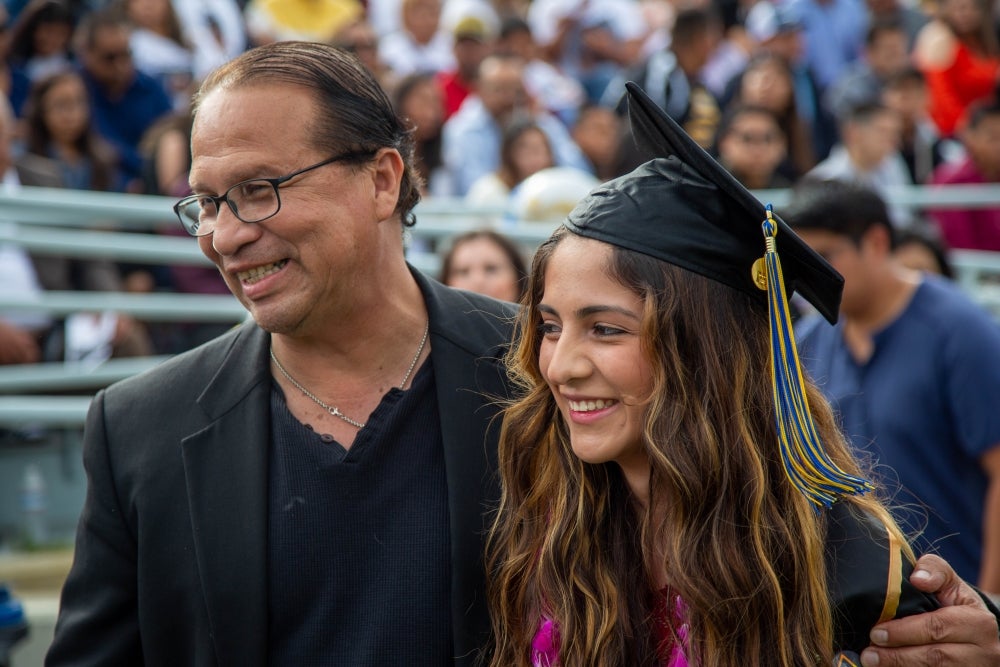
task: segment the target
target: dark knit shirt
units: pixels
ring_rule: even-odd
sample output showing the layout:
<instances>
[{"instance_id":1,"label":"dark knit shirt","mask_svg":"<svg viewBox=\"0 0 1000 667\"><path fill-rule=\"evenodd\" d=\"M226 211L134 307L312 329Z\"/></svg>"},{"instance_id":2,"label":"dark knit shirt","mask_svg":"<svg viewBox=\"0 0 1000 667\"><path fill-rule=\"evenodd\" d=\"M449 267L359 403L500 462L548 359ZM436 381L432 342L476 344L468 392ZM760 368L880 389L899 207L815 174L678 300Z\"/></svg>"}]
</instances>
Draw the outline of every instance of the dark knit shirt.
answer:
<instances>
[{"instance_id":1,"label":"dark knit shirt","mask_svg":"<svg viewBox=\"0 0 1000 667\"><path fill-rule=\"evenodd\" d=\"M452 662L449 523L442 439L432 364L425 362L408 390L390 389L347 451L331 437L318 434L292 416L276 383L271 393L272 437L269 474L268 611L268 664L301 667L324 665L445 665Z\"/></svg>"}]
</instances>

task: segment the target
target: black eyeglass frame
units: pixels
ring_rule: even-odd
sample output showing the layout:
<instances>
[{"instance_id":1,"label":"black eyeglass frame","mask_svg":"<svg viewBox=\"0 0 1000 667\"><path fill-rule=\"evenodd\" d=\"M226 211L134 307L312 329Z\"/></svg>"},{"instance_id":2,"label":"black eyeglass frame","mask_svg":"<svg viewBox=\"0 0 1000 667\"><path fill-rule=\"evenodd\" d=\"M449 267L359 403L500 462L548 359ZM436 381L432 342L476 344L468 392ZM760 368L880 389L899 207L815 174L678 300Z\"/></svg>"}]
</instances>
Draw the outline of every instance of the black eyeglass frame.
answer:
<instances>
[{"instance_id":1,"label":"black eyeglass frame","mask_svg":"<svg viewBox=\"0 0 1000 667\"><path fill-rule=\"evenodd\" d=\"M280 211L282 203L279 191L279 187L297 176L327 165L373 155L375 151L369 150L350 150L333 156L320 162L295 171L280 177L272 178L261 177L246 179L235 184L226 190L222 195L216 196L204 194L192 194L177 201L173 206L174 212L184 229L191 235L197 237L211 235L214 231L214 223L208 231L199 234L200 220L193 220L183 214L181 210L192 204L207 199L212 201L215 205L217 218L224 202L236 218L244 223L251 224L262 222L276 215ZM277 205L274 211L265 216L250 220L246 219L239 213L238 208L229 198L231 192L251 182L267 182L273 189ZM192 228L192 223L198 227Z\"/></svg>"}]
</instances>

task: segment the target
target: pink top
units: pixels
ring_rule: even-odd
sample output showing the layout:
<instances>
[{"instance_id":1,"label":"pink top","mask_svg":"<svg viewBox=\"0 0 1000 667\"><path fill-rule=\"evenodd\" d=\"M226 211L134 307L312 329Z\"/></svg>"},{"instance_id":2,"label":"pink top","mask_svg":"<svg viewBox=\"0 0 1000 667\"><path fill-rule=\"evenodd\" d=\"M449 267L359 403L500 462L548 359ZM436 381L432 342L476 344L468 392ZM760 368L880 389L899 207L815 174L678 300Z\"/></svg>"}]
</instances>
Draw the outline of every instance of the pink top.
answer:
<instances>
[{"instance_id":1,"label":"pink top","mask_svg":"<svg viewBox=\"0 0 1000 667\"><path fill-rule=\"evenodd\" d=\"M674 596L672 600L667 588L659 592L657 603L654 613L654 630L657 636L658 648L662 667L691 667L684 652L688 642L689 628L686 622L686 606L680 596ZM537 667L557 667L559 663L560 638L558 625L552 618L544 617L540 619L539 626L532 643L531 652L532 666ZM673 638L675 633L680 640L679 644L674 643ZM668 608L672 608L672 619L668 617Z\"/></svg>"}]
</instances>

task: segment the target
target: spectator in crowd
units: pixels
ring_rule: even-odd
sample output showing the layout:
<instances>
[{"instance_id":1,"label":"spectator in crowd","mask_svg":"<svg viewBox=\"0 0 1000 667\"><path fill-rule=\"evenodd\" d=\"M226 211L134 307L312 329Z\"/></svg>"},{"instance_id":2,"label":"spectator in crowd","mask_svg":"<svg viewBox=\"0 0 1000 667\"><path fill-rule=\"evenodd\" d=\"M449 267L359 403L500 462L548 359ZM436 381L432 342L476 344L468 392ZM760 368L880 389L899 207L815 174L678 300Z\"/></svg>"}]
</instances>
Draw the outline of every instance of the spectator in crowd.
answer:
<instances>
[{"instance_id":1,"label":"spectator in crowd","mask_svg":"<svg viewBox=\"0 0 1000 667\"><path fill-rule=\"evenodd\" d=\"M333 41L340 30L363 15L364 8L360 0L249 0L244 7L245 24L251 45L259 45L278 41L295 40L314 41L328 43Z\"/></svg>"},{"instance_id":2,"label":"spectator in crowd","mask_svg":"<svg viewBox=\"0 0 1000 667\"><path fill-rule=\"evenodd\" d=\"M504 301L519 303L526 287L527 277L526 265L519 248L510 238L492 230L478 230L459 235L452 239L449 248L444 255L439 280L446 285L479 293Z\"/></svg>"},{"instance_id":3,"label":"spectator in crowd","mask_svg":"<svg viewBox=\"0 0 1000 667\"><path fill-rule=\"evenodd\" d=\"M609 84L601 103L625 113L625 82L635 81L652 96L655 102L682 125L689 134L704 148L710 148L714 141L720 114L718 103L699 79L700 73L708 62L721 37L721 25L716 14L709 8L694 8L680 11L675 19L671 34L670 48L656 52L636 67L627 69Z\"/></svg>"},{"instance_id":4,"label":"spectator in crowd","mask_svg":"<svg viewBox=\"0 0 1000 667\"><path fill-rule=\"evenodd\" d=\"M717 143L717 153L719 161L745 188L752 189L783 188L791 186L791 181L783 176L778 169L787 156L787 138L773 112L763 107L737 106L726 111L719 128Z\"/></svg>"},{"instance_id":5,"label":"spectator in crowd","mask_svg":"<svg viewBox=\"0 0 1000 667\"><path fill-rule=\"evenodd\" d=\"M919 228L911 228L897 233L895 247L893 253L895 260L902 266L910 269L940 276L950 279L954 278L954 271L948 256L948 251L936 235L927 230Z\"/></svg>"},{"instance_id":6,"label":"spectator in crowd","mask_svg":"<svg viewBox=\"0 0 1000 667\"><path fill-rule=\"evenodd\" d=\"M831 152L828 158L817 165L806 176L815 180L847 180L871 187L885 199L892 189L913 184L899 150L901 122L897 113L877 102L861 104L848 110L840 124L842 141ZM890 208L893 224L900 228L913 224L914 214L903 205L895 205Z\"/></svg>"},{"instance_id":7,"label":"spectator in crowd","mask_svg":"<svg viewBox=\"0 0 1000 667\"><path fill-rule=\"evenodd\" d=\"M621 70L639 62L643 42L649 31L639 4L628 0L534 0L530 5L527 17L533 36L543 52L543 59L554 64L561 71L582 83L588 101L597 102L602 98L609 83Z\"/></svg>"},{"instance_id":8,"label":"spectator in crowd","mask_svg":"<svg viewBox=\"0 0 1000 667\"><path fill-rule=\"evenodd\" d=\"M953 564L958 572L990 594L1000 592L1000 410L1000 326L952 283L902 268L893 257L894 229L884 202L872 189L843 183L803 183L783 215L804 240L842 274L845 279L840 321L834 328L817 319L802 321L796 332L803 364L837 411L844 431L858 450L869 452L888 474L898 475L898 491L893 497L899 522L910 530L923 528L920 539ZM919 518L906 513L915 500L924 510Z\"/></svg>"},{"instance_id":9,"label":"spectator in crowd","mask_svg":"<svg viewBox=\"0 0 1000 667\"><path fill-rule=\"evenodd\" d=\"M949 137L956 133L964 119L967 109L972 103L995 96L1000 72L1000 55L988 0L938 0L938 10L934 19L921 30L913 52L914 62L926 77L929 91L930 115L942 136Z\"/></svg>"},{"instance_id":10,"label":"spectator in crowd","mask_svg":"<svg viewBox=\"0 0 1000 667\"><path fill-rule=\"evenodd\" d=\"M913 67L907 67L888 78L882 96L882 103L897 113L902 122L900 153L906 165L913 183L918 184L927 183L936 168L960 152L961 148L954 139L943 139L928 114L929 93L923 73Z\"/></svg>"},{"instance_id":11,"label":"spectator in crowd","mask_svg":"<svg viewBox=\"0 0 1000 667\"><path fill-rule=\"evenodd\" d=\"M536 100L540 107L559 117L568 126L573 128L577 120L577 112L586 99L586 94L581 83L542 58L527 21L516 15L503 20L496 48L499 53L518 56L525 62L524 82L526 90Z\"/></svg>"},{"instance_id":12,"label":"spectator in crowd","mask_svg":"<svg viewBox=\"0 0 1000 667\"><path fill-rule=\"evenodd\" d=\"M861 57L868 20L866 6L856 0L797 0L792 6L802 24L805 49L804 59L805 63L814 76L821 95L836 81L841 78L850 66Z\"/></svg>"},{"instance_id":13,"label":"spectator in crowd","mask_svg":"<svg viewBox=\"0 0 1000 667\"><path fill-rule=\"evenodd\" d=\"M347 23L337 34L331 43L355 55L385 88L390 88L394 82L388 70L378 57L378 37L369 21L363 18Z\"/></svg>"},{"instance_id":14,"label":"spectator in crowd","mask_svg":"<svg viewBox=\"0 0 1000 667\"><path fill-rule=\"evenodd\" d=\"M825 158L837 139L836 123L822 105L822 87L805 54L804 33L801 17L794 3L774 3L769 0L759 0L750 8L745 21L746 31L755 44L753 64L758 54L767 54L777 56L785 61L790 73L796 113L809 132L808 137L811 142L810 150L816 161ZM737 78L729 87L730 91L738 89L741 79ZM796 154L799 150L793 142L790 151L797 164ZM731 94L727 94L724 100L724 106L728 105ZM793 137L793 128L786 125L786 131Z\"/></svg>"},{"instance_id":15,"label":"spectator in crowd","mask_svg":"<svg viewBox=\"0 0 1000 667\"><path fill-rule=\"evenodd\" d=\"M33 0L19 15L11 27L7 44L6 59L14 66L24 72L30 81L35 81L74 66L71 43L76 17L72 8L65 0Z\"/></svg>"},{"instance_id":16,"label":"spectator in crowd","mask_svg":"<svg viewBox=\"0 0 1000 667\"><path fill-rule=\"evenodd\" d=\"M135 68L130 42L130 27L125 18L112 11L99 11L84 16L75 35L76 52L81 64L84 79L88 92L94 124L102 136L112 143L119 155L121 168L129 182L129 190L141 189L142 160L138 150L139 143L146 130L159 118L172 110L172 101L163 86L153 78Z\"/></svg>"},{"instance_id":17,"label":"spectator in crowd","mask_svg":"<svg viewBox=\"0 0 1000 667\"><path fill-rule=\"evenodd\" d=\"M829 88L824 96L824 105L835 118L843 117L849 109L863 103L878 102L881 98L886 82L894 75L908 66L909 58L906 34L901 23L893 22L876 22L870 25L866 34L864 51L861 58L847 68L841 76Z\"/></svg>"},{"instance_id":18,"label":"spectator in crowd","mask_svg":"<svg viewBox=\"0 0 1000 667\"><path fill-rule=\"evenodd\" d=\"M447 119L456 113L468 95L472 93L479 67L483 59L492 52L495 38L495 29L487 18L470 13L459 19L452 30L453 44L454 67L436 72L435 79L443 99L444 118Z\"/></svg>"},{"instance_id":19,"label":"spectator in crowd","mask_svg":"<svg viewBox=\"0 0 1000 667\"><path fill-rule=\"evenodd\" d=\"M393 106L397 113L411 129L414 144L415 168L421 177L425 194L448 196L451 190L447 173L443 170L442 151L442 131L444 119L444 112L441 92L432 73L415 73L403 78L396 86L393 95Z\"/></svg>"},{"instance_id":20,"label":"spectator in crowd","mask_svg":"<svg viewBox=\"0 0 1000 667\"><path fill-rule=\"evenodd\" d=\"M944 163L935 170L929 182L935 185L971 184L1000 184L1000 103L994 102L975 106L966 126L959 134L967 155L958 161ZM950 248L961 249L1000 251L1000 204L986 207L931 209L928 214L935 220L944 240Z\"/></svg>"},{"instance_id":21,"label":"spectator in crowd","mask_svg":"<svg viewBox=\"0 0 1000 667\"><path fill-rule=\"evenodd\" d=\"M764 52L753 57L745 70L736 82L733 96L726 108L743 105L766 108L775 113L788 140L788 160L781 165L782 176L794 181L817 164L810 124L799 114L796 99L794 73L785 59L775 54Z\"/></svg>"},{"instance_id":22,"label":"spectator in crowd","mask_svg":"<svg viewBox=\"0 0 1000 667\"><path fill-rule=\"evenodd\" d=\"M585 156L593 173L599 181L608 180L622 174L622 144L626 128L622 118L611 109L597 104L584 104L576 114L577 119L571 130L571 136Z\"/></svg>"},{"instance_id":23,"label":"spectator in crowd","mask_svg":"<svg viewBox=\"0 0 1000 667\"><path fill-rule=\"evenodd\" d=\"M74 71L66 71L35 82L25 108L25 151L17 160L18 175L23 185L104 191L120 189L122 181L117 168L117 157L113 149L92 130L87 92L80 75ZM142 356L151 354L152 348L146 327L128 315L116 314L90 320L86 315L72 316L58 325L47 343L46 357L51 360L65 358L75 360L84 357L99 360L103 356ZM76 290L126 292L127 283L119 266L110 260L72 258L53 255L32 257L39 280L45 290L72 291ZM81 343L89 334L76 335L78 331L95 332L104 328L104 333L93 337L93 345Z\"/></svg>"},{"instance_id":24,"label":"spectator in crowd","mask_svg":"<svg viewBox=\"0 0 1000 667\"><path fill-rule=\"evenodd\" d=\"M243 52L247 45L247 30L242 8L246 0L170 0L187 37L188 43L194 47L194 76L198 82L213 69ZM289 7L292 3L286 2L284 6Z\"/></svg>"},{"instance_id":25,"label":"spectator in crowd","mask_svg":"<svg viewBox=\"0 0 1000 667\"><path fill-rule=\"evenodd\" d=\"M42 360L43 343L51 327L51 320L45 313L15 312L0 312L0 365L36 363ZM0 294L7 296L18 296L28 301L43 292L29 254L20 245L0 241ZM11 106L6 99L0 98L0 187L5 194L15 193L20 184L13 163L13 145L16 119ZM0 228L5 228L11 222L0 220Z\"/></svg>"},{"instance_id":26,"label":"spectator in crowd","mask_svg":"<svg viewBox=\"0 0 1000 667\"><path fill-rule=\"evenodd\" d=\"M189 106L194 80L194 50L173 7L171 0L122 0L121 5L126 19L131 23L130 40L133 61L137 69L157 79L171 97L174 109L183 110Z\"/></svg>"},{"instance_id":27,"label":"spectator in crowd","mask_svg":"<svg viewBox=\"0 0 1000 667\"><path fill-rule=\"evenodd\" d=\"M513 190L528 177L542 170L554 166L553 153L545 132L536 124L529 119L514 119L504 128L500 150L500 165L496 171L485 174L472 183L465 197L466 201L479 205L495 205L501 207L506 205Z\"/></svg>"},{"instance_id":28,"label":"spectator in crowd","mask_svg":"<svg viewBox=\"0 0 1000 667\"><path fill-rule=\"evenodd\" d=\"M31 83L23 68L13 64L7 55L11 19L5 6L0 3L0 51L4 56L0 61L0 90L7 98L11 105L16 117L19 117Z\"/></svg>"},{"instance_id":29,"label":"spectator in crowd","mask_svg":"<svg viewBox=\"0 0 1000 667\"><path fill-rule=\"evenodd\" d=\"M442 0L401 0L401 28L380 38L379 45L379 58L391 71L395 76L401 77L414 72L436 72L452 70L456 64L452 49L453 45L453 36L441 26Z\"/></svg>"},{"instance_id":30,"label":"spectator in crowd","mask_svg":"<svg viewBox=\"0 0 1000 667\"><path fill-rule=\"evenodd\" d=\"M866 0L869 17L869 24L892 22L901 25L907 36L907 53L912 52L919 31L929 22L930 18L926 12L922 11L919 4L912 5L900 0Z\"/></svg>"},{"instance_id":31,"label":"spectator in crowd","mask_svg":"<svg viewBox=\"0 0 1000 667\"><path fill-rule=\"evenodd\" d=\"M25 109L25 149L18 162L22 183L29 185L42 185L80 190L121 191L124 183L118 168L118 158L114 150L93 128L89 98L82 77L75 71L65 71L40 80L33 85Z\"/></svg>"},{"instance_id":32,"label":"spectator in crowd","mask_svg":"<svg viewBox=\"0 0 1000 667\"><path fill-rule=\"evenodd\" d=\"M497 169L500 163L500 147L503 128L512 121L527 118L539 125L547 136L557 165L574 167L586 171L588 168L585 157L573 141L567 129L558 119L544 111L536 111L524 85L524 62L517 57L494 55L483 60L477 77L476 94L467 98L460 110L445 123L443 133L443 158L456 196L465 196L473 182L481 176Z\"/></svg>"}]
</instances>

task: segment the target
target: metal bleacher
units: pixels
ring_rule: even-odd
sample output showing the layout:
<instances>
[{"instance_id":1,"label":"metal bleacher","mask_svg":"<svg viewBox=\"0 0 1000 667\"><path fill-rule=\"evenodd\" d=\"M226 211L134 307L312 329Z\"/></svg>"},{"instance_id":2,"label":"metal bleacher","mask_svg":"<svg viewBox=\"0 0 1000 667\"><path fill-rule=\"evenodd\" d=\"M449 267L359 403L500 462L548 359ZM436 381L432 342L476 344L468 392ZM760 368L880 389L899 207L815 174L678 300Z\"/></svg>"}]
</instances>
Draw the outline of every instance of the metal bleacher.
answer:
<instances>
[{"instance_id":1,"label":"metal bleacher","mask_svg":"<svg viewBox=\"0 0 1000 667\"><path fill-rule=\"evenodd\" d=\"M12 192L0 192L0 242L18 243L33 253L170 265L210 265L193 238L161 232L178 227L171 210L172 200L160 197L24 187ZM166 357L114 359L99 364L53 363L0 367L0 429L26 423L62 427L80 427L92 394L103 386L160 364ZM0 310L36 310L59 316L82 311L114 311L129 314L143 321L194 321L236 324L247 314L233 297L169 293L137 294L86 292L49 292L31 300L22 295L0 296ZM531 249L550 234L556 223L503 221L502 211L468 206L459 200L427 200L417 207L418 225L407 232L411 236L408 259L420 270L436 274L442 242L456 233L492 225ZM952 255L959 283L977 300L1000 316L1000 253L962 251ZM954 186L946 188L910 187L889 193L891 201L915 207L1000 206L1000 186ZM761 200L779 207L788 200L786 190L755 192Z\"/></svg>"}]
</instances>

